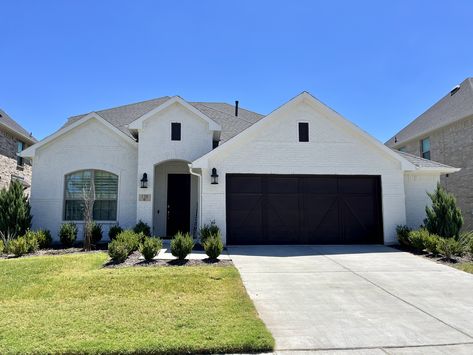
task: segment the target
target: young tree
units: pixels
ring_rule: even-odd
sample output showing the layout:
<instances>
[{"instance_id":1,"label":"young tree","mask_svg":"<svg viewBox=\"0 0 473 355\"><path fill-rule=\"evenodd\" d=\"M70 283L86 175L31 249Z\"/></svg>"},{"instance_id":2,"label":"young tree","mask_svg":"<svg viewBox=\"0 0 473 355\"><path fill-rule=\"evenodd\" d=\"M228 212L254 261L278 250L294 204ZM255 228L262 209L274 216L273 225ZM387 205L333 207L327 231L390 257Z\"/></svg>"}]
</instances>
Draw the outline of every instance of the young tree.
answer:
<instances>
[{"instance_id":1,"label":"young tree","mask_svg":"<svg viewBox=\"0 0 473 355\"><path fill-rule=\"evenodd\" d=\"M8 188L3 188L0 192L0 231L1 235L10 239L13 238L24 235L31 226L32 217L30 213L31 208L27 197L24 193L23 185L17 181L12 181Z\"/></svg>"},{"instance_id":2,"label":"young tree","mask_svg":"<svg viewBox=\"0 0 473 355\"><path fill-rule=\"evenodd\" d=\"M430 207L426 206L425 210L427 217L424 221L425 227L431 234L435 234L447 238L458 237L463 223L462 211L456 206L456 200L453 194L447 192L444 188L437 184L436 190L432 193L427 193L432 201L432 206Z\"/></svg>"},{"instance_id":3,"label":"young tree","mask_svg":"<svg viewBox=\"0 0 473 355\"><path fill-rule=\"evenodd\" d=\"M89 251L91 250L92 240L93 215L93 210L95 199L95 193L94 182L92 181L90 186L83 188L83 194L82 198L83 202L84 231L84 242L83 246L84 250Z\"/></svg>"}]
</instances>

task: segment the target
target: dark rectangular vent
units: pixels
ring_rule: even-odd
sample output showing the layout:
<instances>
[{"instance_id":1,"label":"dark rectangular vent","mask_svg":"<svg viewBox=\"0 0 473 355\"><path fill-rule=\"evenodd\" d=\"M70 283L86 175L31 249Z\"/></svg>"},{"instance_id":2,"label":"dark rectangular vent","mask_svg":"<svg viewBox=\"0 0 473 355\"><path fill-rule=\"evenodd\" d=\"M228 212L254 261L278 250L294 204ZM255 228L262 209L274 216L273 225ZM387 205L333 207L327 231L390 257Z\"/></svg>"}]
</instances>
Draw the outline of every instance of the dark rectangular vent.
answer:
<instances>
[{"instance_id":1,"label":"dark rectangular vent","mask_svg":"<svg viewBox=\"0 0 473 355\"><path fill-rule=\"evenodd\" d=\"M309 123L307 122L299 122L299 142L308 142L309 140Z\"/></svg>"},{"instance_id":2,"label":"dark rectangular vent","mask_svg":"<svg viewBox=\"0 0 473 355\"><path fill-rule=\"evenodd\" d=\"M171 140L176 141L180 141L181 139L181 123L178 123L175 122L171 123Z\"/></svg>"}]
</instances>

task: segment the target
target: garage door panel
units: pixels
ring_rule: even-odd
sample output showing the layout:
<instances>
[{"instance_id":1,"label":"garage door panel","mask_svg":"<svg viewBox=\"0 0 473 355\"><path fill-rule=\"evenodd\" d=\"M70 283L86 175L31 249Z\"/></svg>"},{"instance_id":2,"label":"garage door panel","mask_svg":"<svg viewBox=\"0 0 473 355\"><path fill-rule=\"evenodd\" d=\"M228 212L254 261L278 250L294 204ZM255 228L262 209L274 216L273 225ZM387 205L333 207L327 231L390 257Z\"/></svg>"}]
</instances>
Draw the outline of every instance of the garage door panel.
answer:
<instances>
[{"instance_id":1,"label":"garage door panel","mask_svg":"<svg viewBox=\"0 0 473 355\"><path fill-rule=\"evenodd\" d=\"M339 238L339 202L337 196L320 196L312 194L303 196L303 207L301 211L302 221L302 228L304 232L304 241L309 244L316 244L337 243Z\"/></svg>"},{"instance_id":2,"label":"garage door panel","mask_svg":"<svg viewBox=\"0 0 473 355\"><path fill-rule=\"evenodd\" d=\"M376 181L373 179L365 177L355 177L346 176L338 180L339 182L339 193L344 195L349 194L366 194L373 195L375 191L374 190L375 185Z\"/></svg>"},{"instance_id":3,"label":"garage door panel","mask_svg":"<svg viewBox=\"0 0 473 355\"><path fill-rule=\"evenodd\" d=\"M299 235L299 199L297 194L283 194L279 195L273 194L268 194L267 199L267 230L268 242L275 241L281 244L292 243L297 242Z\"/></svg>"},{"instance_id":4,"label":"garage door panel","mask_svg":"<svg viewBox=\"0 0 473 355\"><path fill-rule=\"evenodd\" d=\"M227 193L236 193L240 194L245 193L262 193L262 176L242 176L238 175L233 177L227 181L228 186L227 187Z\"/></svg>"},{"instance_id":5,"label":"garage door panel","mask_svg":"<svg viewBox=\"0 0 473 355\"><path fill-rule=\"evenodd\" d=\"M376 176L334 176L294 175L259 175L253 176L227 175L227 240L229 244L345 244L382 242L382 228L380 190L380 178ZM259 193L247 193L251 190Z\"/></svg>"},{"instance_id":6,"label":"garage door panel","mask_svg":"<svg viewBox=\"0 0 473 355\"><path fill-rule=\"evenodd\" d=\"M307 176L299 178L300 192L303 193L326 194L338 194L338 181L332 177L322 176Z\"/></svg>"}]
</instances>

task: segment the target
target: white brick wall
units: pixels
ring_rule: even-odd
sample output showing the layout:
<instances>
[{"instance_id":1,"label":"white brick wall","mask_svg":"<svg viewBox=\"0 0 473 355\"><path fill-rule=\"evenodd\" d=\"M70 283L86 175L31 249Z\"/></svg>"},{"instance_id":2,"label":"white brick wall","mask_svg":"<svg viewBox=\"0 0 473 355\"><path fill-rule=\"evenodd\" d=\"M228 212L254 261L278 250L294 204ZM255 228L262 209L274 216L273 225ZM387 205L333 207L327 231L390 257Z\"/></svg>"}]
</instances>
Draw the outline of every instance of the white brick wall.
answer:
<instances>
[{"instance_id":1,"label":"white brick wall","mask_svg":"<svg viewBox=\"0 0 473 355\"><path fill-rule=\"evenodd\" d=\"M222 229L224 240L226 219L225 210L225 174L230 173L299 174L342 174L381 175L384 235L385 244L396 243L395 225L405 223L404 177L399 161L389 156L377 147L356 135L340 123L325 117L309 104L301 103L295 109L283 111L272 117L256 132L247 136L229 149L209 161L208 169L203 169L203 224L214 219ZM306 143L298 142L298 121L309 122L310 142ZM210 170L216 167L220 176L218 185L210 185Z\"/></svg>"},{"instance_id":2,"label":"white brick wall","mask_svg":"<svg viewBox=\"0 0 473 355\"><path fill-rule=\"evenodd\" d=\"M433 191L440 179L438 174L414 173L406 173L404 179L406 202L406 224L412 228L417 228L424 223L423 222L426 216L425 211L425 207L431 205L431 201L427 194L427 192Z\"/></svg>"},{"instance_id":3,"label":"white brick wall","mask_svg":"<svg viewBox=\"0 0 473 355\"><path fill-rule=\"evenodd\" d=\"M141 177L143 173L147 173L149 182L146 190L138 188L138 193L154 194L154 171L156 165L160 163L174 160L178 160L189 163L208 152L212 149L212 142L213 132L209 130L208 123L178 103L175 103L166 109L147 119L143 124L143 129L139 131L138 175ZM138 201L137 206L137 218L142 220L151 226L153 222L153 218L158 208L153 208L153 201ZM171 141L171 122L181 122L181 141ZM163 225L156 231L161 233L165 231Z\"/></svg>"},{"instance_id":4,"label":"white brick wall","mask_svg":"<svg viewBox=\"0 0 473 355\"><path fill-rule=\"evenodd\" d=\"M117 219L122 227L132 227L136 220L137 161L137 149L95 119L91 119L82 125L72 130L50 143L38 149L33 160L33 175L31 191L31 200L33 219L33 228L45 228L50 230L53 237L57 239L58 230L63 220L63 206L65 175L78 170L89 169L95 169L106 170L119 176L119 195ZM105 226L105 237L109 226Z\"/></svg>"}]
</instances>

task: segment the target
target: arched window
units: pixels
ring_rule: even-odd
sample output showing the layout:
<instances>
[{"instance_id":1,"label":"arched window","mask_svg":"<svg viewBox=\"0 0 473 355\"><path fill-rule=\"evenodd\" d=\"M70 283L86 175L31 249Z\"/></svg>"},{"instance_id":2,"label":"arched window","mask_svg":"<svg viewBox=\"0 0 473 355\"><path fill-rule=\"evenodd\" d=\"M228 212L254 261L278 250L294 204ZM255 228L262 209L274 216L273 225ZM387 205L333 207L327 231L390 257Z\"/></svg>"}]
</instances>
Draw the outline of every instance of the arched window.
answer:
<instances>
[{"instance_id":1,"label":"arched window","mask_svg":"<svg viewBox=\"0 0 473 355\"><path fill-rule=\"evenodd\" d=\"M109 172L98 170L84 170L72 173L65 176L64 214L64 220L83 220L84 194L90 193L94 196L93 219L99 221L115 221L117 216L118 176Z\"/></svg>"}]
</instances>

